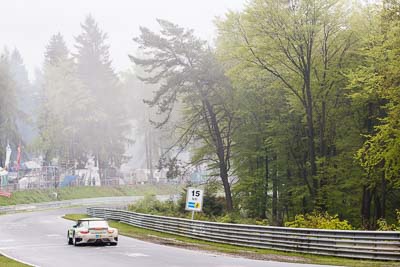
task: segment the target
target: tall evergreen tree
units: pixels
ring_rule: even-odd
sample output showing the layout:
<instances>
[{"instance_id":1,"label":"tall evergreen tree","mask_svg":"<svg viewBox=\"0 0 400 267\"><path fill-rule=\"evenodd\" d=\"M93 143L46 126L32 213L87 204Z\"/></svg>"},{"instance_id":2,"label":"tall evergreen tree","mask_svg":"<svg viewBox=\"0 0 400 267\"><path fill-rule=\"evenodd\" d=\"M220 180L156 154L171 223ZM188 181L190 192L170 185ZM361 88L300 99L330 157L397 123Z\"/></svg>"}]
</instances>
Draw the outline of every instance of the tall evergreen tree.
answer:
<instances>
[{"instance_id":1,"label":"tall evergreen tree","mask_svg":"<svg viewBox=\"0 0 400 267\"><path fill-rule=\"evenodd\" d=\"M65 42L63 37L60 33L56 33L58 34L53 35L50 40L49 43L46 48L45 55L45 63L46 65L50 65L57 66L58 64L68 60L70 56L70 53Z\"/></svg>"},{"instance_id":2,"label":"tall evergreen tree","mask_svg":"<svg viewBox=\"0 0 400 267\"><path fill-rule=\"evenodd\" d=\"M9 55L7 50L0 57L0 164L3 168L4 164L7 144L9 144L13 147L15 152L20 139L17 123L18 115L17 92L17 87L12 74L9 59Z\"/></svg>"},{"instance_id":3,"label":"tall evergreen tree","mask_svg":"<svg viewBox=\"0 0 400 267\"><path fill-rule=\"evenodd\" d=\"M41 98L41 107L38 120L39 135L38 144L44 155L44 159L48 164L55 157L68 167L74 167L76 163L84 163L86 160L85 148L87 147L79 136L83 135L83 131L87 117L87 111L90 105L90 100L76 74L76 66L69 55L69 52L61 35L57 34L52 37L46 50L45 55L45 62L43 68L43 90Z\"/></svg>"},{"instance_id":4,"label":"tall evergreen tree","mask_svg":"<svg viewBox=\"0 0 400 267\"><path fill-rule=\"evenodd\" d=\"M22 139L21 141L25 143L30 143L35 135L35 131L33 127L33 119L34 107L37 103L37 97L34 93L32 89L31 84L29 80L28 73L24 64L22 57L17 49L14 49L10 57L10 66L12 75L16 85L17 91L16 89L19 113L19 117L17 122L19 127Z\"/></svg>"},{"instance_id":5,"label":"tall evergreen tree","mask_svg":"<svg viewBox=\"0 0 400 267\"><path fill-rule=\"evenodd\" d=\"M101 170L111 167L119 167L124 160L125 144L130 141L126 137L130 127L127 119L121 85L117 76L111 66L111 61L109 57L109 47L106 43L107 35L101 31L93 17L88 16L81 25L82 29L82 33L75 38L77 52L74 56L77 64L77 72L80 80L85 88L93 99L94 103L88 115L91 117L91 122L87 125L85 133L89 149L96 158ZM104 181L106 174L101 171L101 179Z\"/></svg>"}]
</instances>

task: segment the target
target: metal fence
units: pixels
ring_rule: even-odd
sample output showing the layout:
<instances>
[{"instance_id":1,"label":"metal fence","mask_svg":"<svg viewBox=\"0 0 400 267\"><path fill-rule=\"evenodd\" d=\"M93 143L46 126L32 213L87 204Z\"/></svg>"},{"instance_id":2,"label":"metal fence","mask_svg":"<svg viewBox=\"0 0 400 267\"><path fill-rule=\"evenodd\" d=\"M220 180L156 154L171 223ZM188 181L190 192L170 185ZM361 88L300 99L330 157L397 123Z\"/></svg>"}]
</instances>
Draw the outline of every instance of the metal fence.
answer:
<instances>
[{"instance_id":1,"label":"metal fence","mask_svg":"<svg viewBox=\"0 0 400 267\"><path fill-rule=\"evenodd\" d=\"M114 220L139 227L192 238L221 243L250 247L305 253L343 257L364 259L387 260L400 261L400 232L390 231L363 231L331 230L296 228L278 227L251 225L220 223L200 221L194 221L186 219L143 214L121 210L102 208L95 208L94 207L86 209L90 216Z\"/></svg>"}]
</instances>

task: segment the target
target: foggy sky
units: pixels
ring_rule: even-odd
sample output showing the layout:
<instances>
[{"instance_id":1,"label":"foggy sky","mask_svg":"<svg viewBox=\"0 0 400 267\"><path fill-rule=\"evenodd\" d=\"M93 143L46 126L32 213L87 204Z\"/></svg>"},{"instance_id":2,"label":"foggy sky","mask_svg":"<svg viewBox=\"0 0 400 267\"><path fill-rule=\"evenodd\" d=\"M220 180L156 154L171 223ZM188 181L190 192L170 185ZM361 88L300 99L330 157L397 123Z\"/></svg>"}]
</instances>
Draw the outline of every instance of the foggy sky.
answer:
<instances>
[{"instance_id":1,"label":"foggy sky","mask_svg":"<svg viewBox=\"0 0 400 267\"><path fill-rule=\"evenodd\" d=\"M118 71L125 70L132 65L127 56L128 53L134 53L135 45L131 39L139 34L139 25L155 29L156 25L156 18L166 19L185 27L195 29L195 34L212 42L215 36L215 27L213 23L215 16L221 16L229 10L240 10L247 0L2 0L0 8L0 48L7 47L11 50L15 47L19 50L29 71L32 78L34 68L41 67L45 47L48 43L51 35L60 32L64 37L70 50L74 51L74 37L80 34L81 30L80 26L86 15L91 14L96 20L102 30L108 34L109 38L110 50L113 66Z\"/></svg>"}]
</instances>

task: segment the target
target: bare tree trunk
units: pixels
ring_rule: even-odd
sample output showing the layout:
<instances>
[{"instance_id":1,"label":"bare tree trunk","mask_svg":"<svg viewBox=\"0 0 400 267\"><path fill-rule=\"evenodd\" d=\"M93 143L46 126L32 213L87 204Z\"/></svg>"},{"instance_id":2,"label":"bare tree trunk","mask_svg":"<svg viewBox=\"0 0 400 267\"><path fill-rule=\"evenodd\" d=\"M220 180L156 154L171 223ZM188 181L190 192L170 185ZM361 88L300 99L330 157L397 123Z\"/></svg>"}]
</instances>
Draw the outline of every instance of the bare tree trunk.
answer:
<instances>
[{"instance_id":1,"label":"bare tree trunk","mask_svg":"<svg viewBox=\"0 0 400 267\"><path fill-rule=\"evenodd\" d=\"M326 125L326 104L324 99L321 104L321 111L318 116L319 128L319 151L320 155L323 159L319 166L320 171L319 178L319 189L316 193L315 206L316 209L323 212L327 210L326 204L327 202L327 195L325 191L325 188L327 184L327 179L325 173L325 169L327 157L327 150L325 137Z\"/></svg>"},{"instance_id":2,"label":"bare tree trunk","mask_svg":"<svg viewBox=\"0 0 400 267\"><path fill-rule=\"evenodd\" d=\"M220 162L220 176L223 184L225 195L226 202L226 206L228 211L232 211L233 209L233 202L231 192L231 190L228 177L227 169L222 162L221 164Z\"/></svg>"},{"instance_id":3,"label":"bare tree trunk","mask_svg":"<svg viewBox=\"0 0 400 267\"><path fill-rule=\"evenodd\" d=\"M268 151L266 147L265 150L265 174L264 179L263 198L263 211L262 215L264 215L260 218L265 219L266 217L267 206L268 200L268 192L269 174L269 164Z\"/></svg>"},{"instance_id":4,"label":"bare tree trunk","mask_svg":"<svg viewBox=\"0 0 400 267\"><path fill-rule=\"evenodd\" d=\"M272 202L272 217L273 225L278 225L278 173L277 162L277 158L278 157L274 156L275 163L275 168L274 173L272 177L272 181L273 183L272 187L273 191Z\"/></svg>"},{"instance_id":5,"label":"bare tree trunk","mask_svg":"<svg viewBox=\"0 0 400 267\"><path fill-rule=\"evenodd\" d=\"M233 211L233 202L232 198L230 185L229 181L228 164L228 154L229 153L225 154L227 148L225 147L214 109L208 100L204 97L203 102L208 113L210 121L209 122L209 129L216 149L216 153L218 158L220 177L222 181L224 189L226 204L227 211Z\"/></svg>"},{"instance_id":6,"label":"bare tree trunk","mask_svg":"<svg viewBox=\"0 0 400 267\"><path fill-rule=\"evenodd\" d=\"M370 229L371 227L370 223L370 219L371 213L370 215L371 203L371 193L369 188L366 188L368 187L364 185L363 187L362 206L361 213L362 219L362 225L364 229Z\"/></svg>"},{"instance_id":7,"label":"bare tree trunk","mask_svg":"<svg viewBox=\"0 0 400 267\"><path fill-rule=\"evenodd\" d=\"M382 193L381 210L381 217L384 218L386 217L386 211L385 213L386 207L386 198L387 182L385 178L385 174L383 172L382 174L382 182L381 189Z\"/></svg>"},{"instance_id":8,"label":"bare tree trunk","mask_svg":"<svg viewBox=\"0 0 400 267\"><path fill-rule=\"evenodd\" d=\"M373 223L371 223L371 205L373 194L370 188L368 188L368 185L363 185L363 192L362 201L361 214L362 224L363 228L368 229L372 229L373 227ZM372 102L368 102L368 115L366 123L368 133L372 133L373 131L373 119L372 121L373 116L374 106ZM367 179L369 179L369 173Z\"/></svg>"},{"instance_id":9,"label":"bare tree trunk","mask_svg":"<svg viewBox=\"0 0 400 267\"><path fill-rule=\"evenodd\" d=\"M310 74L307 74L305 80L305 87L307 103L306 108L306 115L307 125L309 154L310 168L312 183L312 197L315 202L316 197L319 187L319 183L317 177L316 178L317 172L316 160L315 145L315 139L314 141L315 135L314 129L313 114L313 110L312 105L313 105L311 89L310 78Z\"/></svg>"}]
</instances>

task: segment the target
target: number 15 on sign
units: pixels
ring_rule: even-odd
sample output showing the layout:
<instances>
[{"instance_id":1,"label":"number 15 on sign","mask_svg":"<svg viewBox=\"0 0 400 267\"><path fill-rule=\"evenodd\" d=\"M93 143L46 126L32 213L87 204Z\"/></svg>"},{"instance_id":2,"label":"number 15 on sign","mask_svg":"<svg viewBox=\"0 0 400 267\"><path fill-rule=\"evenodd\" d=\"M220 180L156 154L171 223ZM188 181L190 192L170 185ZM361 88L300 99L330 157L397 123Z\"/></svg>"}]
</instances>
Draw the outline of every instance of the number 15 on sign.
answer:
<instances>
[{"instance_id":1,"label":"number 15 on sign","mask_svg":"<svg viewBox=\"0 0 400 267\"><path fill-rule=\"evenodd\" d=\"M202 211L203 201L203 190L194 188L188 188L187 190L186 205L185 209L191 211L195 211L199 212Z\"/></svg>"}]
</instances>

